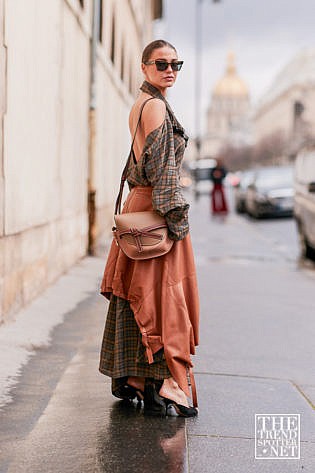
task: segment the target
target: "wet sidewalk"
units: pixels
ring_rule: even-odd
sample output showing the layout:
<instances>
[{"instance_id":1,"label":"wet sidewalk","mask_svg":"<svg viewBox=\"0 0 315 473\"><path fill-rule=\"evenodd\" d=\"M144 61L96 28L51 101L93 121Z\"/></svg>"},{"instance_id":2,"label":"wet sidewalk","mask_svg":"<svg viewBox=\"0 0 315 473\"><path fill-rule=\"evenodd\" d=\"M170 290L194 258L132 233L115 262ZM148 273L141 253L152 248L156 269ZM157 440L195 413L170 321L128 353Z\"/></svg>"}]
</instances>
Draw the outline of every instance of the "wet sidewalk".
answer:
<instances>
[{"instance_id":1,"label":"wet sidewalk","mask_svg":"<svg viewBox=\"0 0 315 473\"><path fill-rule=\"evenodd\" d=\"M12 392L12 402L1 408L0 415L1 473L139 473L237 473L313 472L315 468L315 421L314 338L315 332L313 275L298 268L292 258L245 220L233 214L224 220L212 220L205 213L205 206L202 202L192 208L192 234L196 257L201 301L201 343L194 361L200 408L199 418L186 419L170 417L165 419L145 418L139 405L127 406L111 396L109 379L97 373L98 359L107 306L104 298L96 293L105 261L90 257L74 269L85 278L95 274L92 286L78 305L66 313L63 321L52 330L50 345L38 347L26 366ZM299 414L301 423L300 459L255 459L255 414ZM61 297L75 283L71 279L58 287L56 298Z\"/></svg>"}]
</instances>

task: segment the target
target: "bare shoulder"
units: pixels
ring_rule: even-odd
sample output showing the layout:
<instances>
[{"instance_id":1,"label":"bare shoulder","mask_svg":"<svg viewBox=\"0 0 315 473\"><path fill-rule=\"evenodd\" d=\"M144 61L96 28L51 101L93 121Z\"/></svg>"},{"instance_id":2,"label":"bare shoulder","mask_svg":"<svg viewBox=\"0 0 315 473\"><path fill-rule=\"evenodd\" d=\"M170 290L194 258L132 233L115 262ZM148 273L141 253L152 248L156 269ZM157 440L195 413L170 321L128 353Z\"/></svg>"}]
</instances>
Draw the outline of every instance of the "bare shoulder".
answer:
<instances>
[{"instance_id":1,"label":"bare shoulder","mask_svg":"<svg viewBox=\"0 0 315 473\"><path fill-rule=\"evenodd\" d=\"M144 130L145 136L146 136L154 130L161 126L165 119L166 110L166 106L164 102L160 99L156 98L148 101L145 105L142 114L142 122Z\"/></svg>"}]
</instances>

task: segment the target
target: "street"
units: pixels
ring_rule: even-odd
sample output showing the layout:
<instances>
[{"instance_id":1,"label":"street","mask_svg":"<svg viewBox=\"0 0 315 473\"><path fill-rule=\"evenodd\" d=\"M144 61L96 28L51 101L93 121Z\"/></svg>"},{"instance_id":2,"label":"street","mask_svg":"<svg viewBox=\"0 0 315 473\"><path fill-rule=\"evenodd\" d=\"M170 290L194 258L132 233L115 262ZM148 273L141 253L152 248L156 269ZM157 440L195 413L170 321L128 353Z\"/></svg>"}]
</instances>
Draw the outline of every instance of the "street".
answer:
<instances>
[{"instance_id":1,"label":"street","mask_svg":"<svg viewBox=\"0 0 315 473\"><path fill-rule=\"evenodd\" d=\"M300 261L295 223L292 218L257 220L231 212L225 217L211 217L208 196L202 196L196 201L192 201L190 212L191 231L198 274L201 306L201 341L194 361L199 400L199 416L193 419L169 418L163 419L145 418L139 405L127 406L111 396L109 379L98 373L98 358L107 306L105 299L96 292L89 291L85 299L66 315L64 321L53 329L50 346L38 347L22 371L18 382L12 391L12 401L0 409L0 473L181 473L283 473L315 471L315 349L315 305L314 298L315 268L313 264ZM255 414L300 414L301 459L255 459ZM90 258L87 263L97 270L96 283L100 282L105 259Z\"/></svg>"}]
</instances>

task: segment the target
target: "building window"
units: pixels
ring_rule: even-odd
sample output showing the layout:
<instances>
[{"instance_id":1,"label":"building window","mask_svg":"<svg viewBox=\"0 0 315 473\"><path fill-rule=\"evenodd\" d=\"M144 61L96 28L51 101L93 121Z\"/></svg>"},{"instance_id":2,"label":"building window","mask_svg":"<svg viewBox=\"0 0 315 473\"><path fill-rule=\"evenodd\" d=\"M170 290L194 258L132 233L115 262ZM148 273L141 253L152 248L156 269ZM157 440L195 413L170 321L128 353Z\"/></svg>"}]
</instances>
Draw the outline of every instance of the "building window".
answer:
<instances>
[{"instance_id":1,"label":"building window","mask_svg":"<svg viewBox=\"0 0 315 473\"><path fill-rule=\"evenodd\" d=\"M103 0L99 0L99 19L98 32L98 36L99 42L102 42L103 36Z\"/></svg>"},{"instance_id":2,"label":"building window","mask_svg":"<svg viewBox=\"0 0 315 473\"><path fill-rule=\"evenodd\" d=\"M115 46L116 48L115 39L115 14L113 11L112 24L111 41L111 51L110 55L112 63L114 64L115 62Z\"/></svg>"},{"instance_id":3,"label":"building window","mask_svg":"<svg viewBox=\"0 0 315 473\"><path fill-rule=\"evenodd\" d=\"M130 62L129 77L129 91L131 95L133 92L133 66L132 62Z\"/></svg>"},{"instance_id":4,"label":"building window","mask_svg":"<svg viewBox=\"0 0 315 473\"><path fill-rule=\"evenodd\" d=\"M124 81L125 70L124 69L125 64L124 51L124 45L123 43L121 50L121 65L120 72L121 80Z\"/></svg>"},{"instance_id":5,"label":"building window","mask_svg":"<svg viewBox=\"0 0 315 473\"><path fill-rule=\"evenodd\" d=\"M299 101L295 101L294 106L294 118L296 119L301 117L304 111L304 107L303 103Z\"/></svg>"}]
</instances>

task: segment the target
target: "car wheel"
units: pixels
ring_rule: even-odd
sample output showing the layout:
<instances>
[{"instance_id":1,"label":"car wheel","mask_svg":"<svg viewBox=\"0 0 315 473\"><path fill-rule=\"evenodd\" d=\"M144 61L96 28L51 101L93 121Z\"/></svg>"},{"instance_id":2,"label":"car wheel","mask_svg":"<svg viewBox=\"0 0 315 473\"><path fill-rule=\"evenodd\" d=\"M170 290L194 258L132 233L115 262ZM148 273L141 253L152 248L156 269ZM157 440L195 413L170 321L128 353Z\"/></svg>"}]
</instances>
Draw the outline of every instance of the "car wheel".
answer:
<instances>
[{"instance_id":1,"label":"car wheel","mask_svg":"<svg viewBox=\"0 0 315 473\"><path fill-rule=\"evenodd\" d=\"M244 206L240 203L238 203L236 207L236 212L239 214L243 214L244 212Z\"/></svg>"},{"instance_id":2,"label":"car wheel","mask_svg":"<svg viewBox=\"0 0 315 473\"><path fill-rule=\"evenodd\" d=\"M251 217L257 220L261 218L261 214L258 211L256 207L256 205L253 210L252 209L250 216L251 214Z\"/></svg>"}]
</instances>

